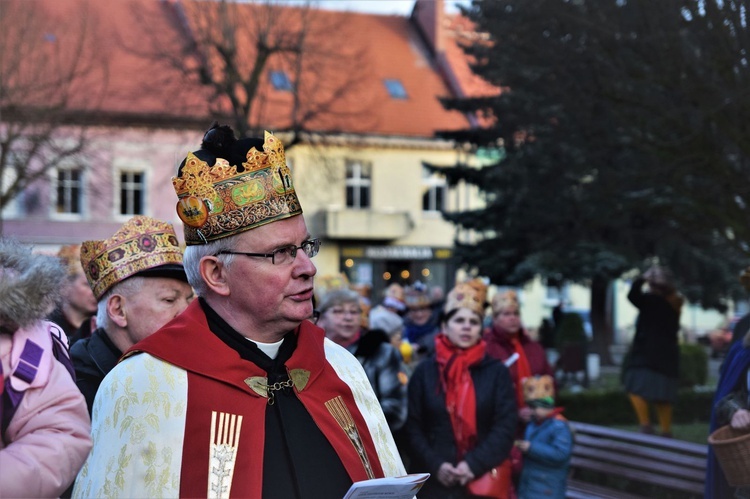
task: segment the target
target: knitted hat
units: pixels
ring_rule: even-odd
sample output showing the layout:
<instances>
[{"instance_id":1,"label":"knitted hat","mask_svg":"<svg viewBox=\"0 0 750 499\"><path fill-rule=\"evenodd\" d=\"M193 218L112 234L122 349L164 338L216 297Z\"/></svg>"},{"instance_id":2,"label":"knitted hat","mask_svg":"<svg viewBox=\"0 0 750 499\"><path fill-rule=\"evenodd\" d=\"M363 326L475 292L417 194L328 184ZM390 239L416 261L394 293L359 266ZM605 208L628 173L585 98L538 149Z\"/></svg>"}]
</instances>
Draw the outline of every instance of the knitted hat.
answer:
<instances>
[{"instance_id":1,"label":"knitted hat","mask_svg":"<svg viewBox=\"0 0 750 499\"><path fill-rule=\"evenodd\" d=\"M172 178L173 186L178 197L177 212L184 225L186 245L198 245L243 232L262 225L301 214L302 210L293 185L290 171L286 163L283 143L269 132L265 132L264 140L256 138L236 139L232 128L215 123L204 135L200 150L188 154L179 169L178 176Z\"/></svg>"},{"instance_id":2,"label":"knitted hat","mask_svg":"<svg viewBox=\"0 0 750 499\"><path fill-rule=\"evenodd\" d=\"M522 383L525 401L529 407L533 407L554 408L555 396L554 379L549 375L535 375L524 379Z\"/></svg>"},{"instance_id":3,"label":"knitted hat","mask_svg":"<svg viewBox=\"0 0 750 499\"><path fill-rule=\"evenodd\" d=\"M135 216L129 220L109 239L98 241L85 241L81 246L81 262L88 281L97 300L116 284L132 276L139 275L158 277L171 277L188 281L183 267L183 256L172 225L146 216Z\"/></svg>"},{"instance_id":4,"label":"knitted hat","mask_svg":"<svg viewBox=\"0 0 750 499\"><path fill-rule=\"evenodd\" d=\"M467 308L478 314L480 317L484 317L486 305L486 298L487 286L482 279L476 278L469 281L457 284L447 295L444 311L447 314L458 308Z\"/></svg>"},{"instance_id":5,"label":"knitted hat","mask_svg":"<svg viewBox=\"0 0 750 499\"><path fill-rule=\"evenodd\" d=\"M389 336L391 336L403 329L403 319L397 314L392 312L381 306L371 310L369 314L369 325L370 329L379 329L384 331Z\"/></svg>"}]
</instances>

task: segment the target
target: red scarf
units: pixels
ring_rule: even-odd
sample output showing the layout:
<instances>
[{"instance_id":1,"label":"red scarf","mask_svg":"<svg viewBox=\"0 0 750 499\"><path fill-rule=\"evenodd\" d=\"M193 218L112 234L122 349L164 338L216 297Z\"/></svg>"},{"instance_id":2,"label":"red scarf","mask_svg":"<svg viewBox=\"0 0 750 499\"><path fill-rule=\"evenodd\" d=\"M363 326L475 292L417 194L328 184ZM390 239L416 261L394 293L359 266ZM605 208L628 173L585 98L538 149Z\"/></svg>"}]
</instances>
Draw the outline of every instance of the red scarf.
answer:
<instances>
[{"instance_id":1,"label":"red scarf","mask_svg":"<svg viewBox=\"0 0 750 499\"><path fill-rule=\"evenodd\" d=\"M449 414L458 452L458 460L475 446L477 434L476 421L476 396L473 381L470 375L469 368L479 363L485 355L485 342L481 340L475 345L466 349L458 348L443 334L439 334L435 339L436 355L441 383L446 399L446 407Z\"/></svg>"},{"instance_id":2,"label":"red scarf","mask_svg":"<svg viewBox=\"0 0 750 499\"><path fill-rule=\"evenodd\" d=\"M519 337L519 334L510 335L511 344L518 355L518 359L516 360L517 372L516 393L518 409L526 406L524 393L523 392L523 380L526 378L531 376L531 369L524 349Z\"/></svg>"}]
</instances>

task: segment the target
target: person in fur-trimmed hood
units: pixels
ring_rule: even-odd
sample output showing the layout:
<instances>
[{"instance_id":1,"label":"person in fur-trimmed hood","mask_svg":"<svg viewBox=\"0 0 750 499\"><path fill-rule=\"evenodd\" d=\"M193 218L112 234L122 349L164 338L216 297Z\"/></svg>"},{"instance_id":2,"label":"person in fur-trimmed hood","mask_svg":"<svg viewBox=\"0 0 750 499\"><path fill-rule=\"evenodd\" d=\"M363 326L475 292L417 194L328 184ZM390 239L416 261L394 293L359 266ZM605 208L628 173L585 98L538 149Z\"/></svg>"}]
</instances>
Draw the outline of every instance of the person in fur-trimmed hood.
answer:
<instances>
[{"instance_id":1,"label":"person in fur-trimmed hood","mask_svg":"<svg viewBox=\"0 0 750 499\"><path fill-rule=\"evenodd\" d=\"M62 361L56 360L55 346L58 345L57 357L67 355L66 336L60 327L43 319L53 309L67 274L55 257L32 254L30 250L13 241L0 238L0 400L0 420L2 427L0 446L0 487L3 497L59 497L73 481L91 448L90 423L84 399Z\"/></svg>"},{"instance_id":2,"label":"person in fur-trimmed hood","mask_svg":"<svg viewBox=\"0 0 750 499\"><path fill-rule=\"evenodd\" d=\"M742 339L733 343L722 364L720 372L720 376L714 398L712 409L709 434L720 427L729 424L733 429L750 432L750 398L748 386L750 382L750 330ZM711 446L709 446L705 494L705 498L744 497L750 497L750 487L744 487L739 490L730 487L721 469ZM746 289L750 292L750 267L741 274L740 280Z\"/></svg>"}]
</instances>

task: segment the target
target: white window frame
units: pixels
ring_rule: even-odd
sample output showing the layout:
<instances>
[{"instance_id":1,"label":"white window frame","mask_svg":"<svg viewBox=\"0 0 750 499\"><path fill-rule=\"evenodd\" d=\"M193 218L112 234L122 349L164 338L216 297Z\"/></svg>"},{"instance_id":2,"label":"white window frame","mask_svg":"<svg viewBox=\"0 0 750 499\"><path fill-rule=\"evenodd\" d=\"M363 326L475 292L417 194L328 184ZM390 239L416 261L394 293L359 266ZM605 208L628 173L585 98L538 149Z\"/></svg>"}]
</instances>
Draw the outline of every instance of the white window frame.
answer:
<instances>
[{"instance_id":1,"label":"white window frame","mask_svg":"<svg viewBox=\"0 0 750 499\"><path fill-rule=\"evenodd\" d=\"M345 201L347 209L367 209L371 208L372 202L372 163L363 161L346 159L345 164ZM369 194L368 199L368 205L362 206L362 192L364 188L367 188ZM350 187L353 189L353 203L350 207L346 193ZM353 174L349 176L350 167Z\"/></svg>"},{"instance_id":2,"label":"white window frame","mask_svg":"<svg viewBox=\"0 0 750 499\"><path fill-rule=\"evenodd\" d=\"M143 215L149 216L151 208L151 195L148 185L153 179L158 178L151 163L133 154L123 155L116 156L110 168L111 174L110 178L112 193L112 199L110 207L113 219L124 222L134 215L124 215L120 213L121 199L121 174L130 172L135 173L140 173L143 177L143 194L142 199L143 203L142 207ZM169 183L169 191L173 192Z\"/></svg>"},{"instance_id":3,"label":"white window frame","mask_svg":"<svg viewBox=\"0 0 750 499\"><path fill-rule=\"evenodd\" d=\"M51 214L50 218L61 220L79 220L84 218L86 213L86 200L87 170L85 166L80 164L71 164L67 165L61 165L50 170L51 181L50 184L51 189L50 196L50 210ZM66 171L77 170L80 174L78 182L79 193L78 194L79 212L72 212L68 211L58 212L58 190L60 186L60 173ZM74 188L72 183L70 189ZM69 180L65 182L73 182Z\"/></svg>"},{"instance_id":4,"label":"white window frame","mask_svg":"<svg viewBox=\"0 0 750 499\"><path fill-rule=\"evenodd\" d=\"M447 209L448 187L445 177L441 174L436 172L432 172L424 166L423 171L422 188L423 196L421 203L423 213L428 214L439 214L441 209ZM437 191L442 189L442 207L437 207ZM424 208L424 195L429 196L428 209Z\"/></svg>"},{"instance_id":5,"label":"white window frame","mask_svg":"<svg viewBox=\"0 0 750 499\"><path fill-rule=\"evenodd\" d=\"M118 216L129 218L136 215L146 215L147 211L147 172L144 170L140 170L132 168L124 168L117 171L117 202L115 209ZM136 190L141 190L141 213L136 213L130 205L131 211L127 213L122 213L121 208L123 201L122 199L123 191L125 191L129 198L126 203L133 205L133 195ZM123 183L122 175L134 176L132 175L141 175L141 183L136 183L130 178ZM134 188L125 190L124 186L130 186Z\"/></svg>"}]
</instances>

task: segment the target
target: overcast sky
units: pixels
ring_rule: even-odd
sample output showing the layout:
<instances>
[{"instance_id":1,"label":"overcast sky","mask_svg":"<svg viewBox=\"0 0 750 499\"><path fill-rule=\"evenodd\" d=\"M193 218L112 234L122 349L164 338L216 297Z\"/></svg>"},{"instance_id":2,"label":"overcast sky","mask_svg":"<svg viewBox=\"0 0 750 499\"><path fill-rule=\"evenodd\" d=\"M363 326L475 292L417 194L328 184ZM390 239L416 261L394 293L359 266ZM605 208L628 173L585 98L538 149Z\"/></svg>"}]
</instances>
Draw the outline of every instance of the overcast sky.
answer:
<instances>
[{"instance_id":1,"label":"overcast sky","mask_svg":"<svg viewBox=\"0 0 750 499\"><path fill-rule=\"evenodd\" d=\"M318 5L322 8L332 10L355 11L374 13L387 15L388 14L407 16L411 14L415 0L318 0ZM448 0L444 0L445 7L448 12L453 12L457 11L454 6L457 0ZM458 0L462 3L468 3L468 0ZM296 0L288 0L291 3Z\"/></svg>"}]
</instances>

